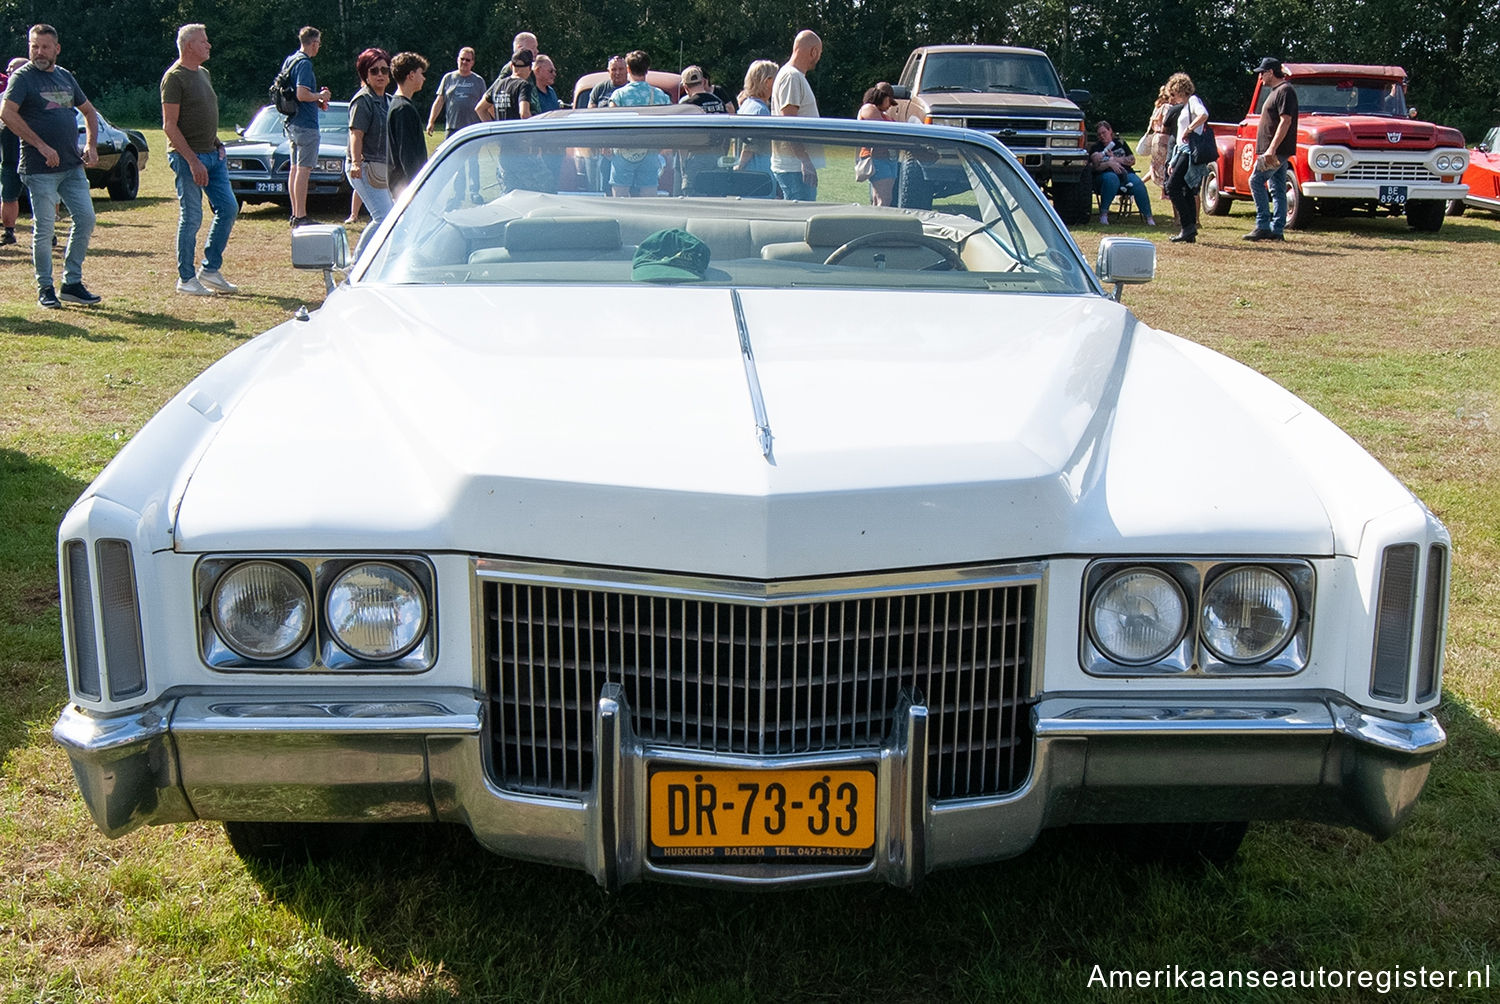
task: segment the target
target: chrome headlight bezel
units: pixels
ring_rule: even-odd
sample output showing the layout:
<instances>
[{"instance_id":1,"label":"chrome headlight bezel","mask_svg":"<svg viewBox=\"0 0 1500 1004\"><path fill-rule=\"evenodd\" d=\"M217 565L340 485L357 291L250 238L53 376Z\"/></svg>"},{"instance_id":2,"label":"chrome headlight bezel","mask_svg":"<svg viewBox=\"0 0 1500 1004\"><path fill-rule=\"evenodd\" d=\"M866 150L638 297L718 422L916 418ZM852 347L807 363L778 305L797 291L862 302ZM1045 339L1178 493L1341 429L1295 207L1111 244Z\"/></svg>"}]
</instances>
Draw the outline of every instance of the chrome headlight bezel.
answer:
<instances>
[{"instance_id":1,"label":"chrome headlight bezel","mask_svg":"<svg viewBox=\"0 0 1500 1004\"><path fill-rule=\"evenodd\" d=\"M1136 667L1156 664L1167 658L1180 647L1190 622L1191 613L1187 596L1180 584L1162 570L1148 566L1129 566L1113 571L1091 591L1086 602L1085 615L1089 640L1107 659L1119 665ZM1147 588L1152 590L1160 602L1154 606L1160 613L1159 632L1161 639L1151 651L1134 654L1122 654L1122 647L1103 635L1101 610L1107 600L1144 601Z\"/></svg>"},{"instance_id":2,"label":"chrome headlight bezel","mask_svg":"<svg viewBox=\"0 0 1500 1004\"><path fill-rule=\"evenodd\" d=\"M194 574L200 658L212 670L247 672L361 673L417 673L433 668L437 657L437 625L436 574L426 558L394 554L318 555L265 553L205 556L196 563ZM248 562L266 562L282 567L297 577L308 590L313 611L312 627L295 650L273 659L251 659L228 644L212 615L212 598L221 579L235 568ZM351 567L377 562L398 568L416 583L423 602L422 627L415 639L399 653L379 660L352 654L335 640L326 616L327 598L333 583Z\"/></svg>"},{"instance_id":3,"label":"chrome headlight bezel","mask_svg":"<svg viewBox=\"0 0 1500 1004\"><path fill-rule=\"evenodd\" d=\"M1307 560L1291 558L1197 558L1143 557L1100 559L1090 564L1084 575L1081 601L1080 664L1088 675L1108 677L1127 676L1244 677L1289 676L1302 672L1309 663L1316 582L1313 565ZM1092 604L1102 585L1118 572L1147 567L1174 580L1187 598L1188 624L1177 647L1152 663L1126 663L1111 657L1097 642L1090 626ZM1271 571L1287 584L1295 600L1296 612L1294 628L1277 650L1257 661L1235 662L1221 657L1203 638L1205 592L1223 575L1243 566Z\"/></svg>"},{"instance_id":4,"label":"chrome headlight bezel","mask_svg":"<svg viewBox=\"0 0 1500 1004\"><path fill-rule=\"evenodd\" d=\"M1276 569L1254 564L1247 564L1219 570L1206 582L1200 612L1200 634L1207 652L1225 663L1236 665L1251 665L1271 661L1291 639L1299 618L1299 605L1290 583ZM1232 581L1248 576L1260 577L1265 586L1278 591L1275 602L1284 601L1287 609L1271 639L1252 653L1232 653L1226 639L1214 625L1228 623L1225 618L1213 616L1223 603L1218 593L1229 588Z\"/></svg>"},{"instance_id":5,"label":"chrome headlight bezel","mask_svg":"<svg viewBox=\"0 0 1500 1004\"><path fill-rule=\"evenodd\" d=\"M354 563L343 569L330 581L321 601L320 610L328 629L328 638L354 659L374 663L389 663L398 660L418 645L428 629L428 608L427 599L417 579L411 572L394 562L378 560ZM393 579L403 579L398 588L409 600L401 605L404 609L395 618L400 634L387 651L364 649L348 637L341 624L343 618L337 615L336 606L346 600L342 592L351 576L364 571L377 571ZM413 603L416 610L409 609Z\"/></svg>"}]
</instances>

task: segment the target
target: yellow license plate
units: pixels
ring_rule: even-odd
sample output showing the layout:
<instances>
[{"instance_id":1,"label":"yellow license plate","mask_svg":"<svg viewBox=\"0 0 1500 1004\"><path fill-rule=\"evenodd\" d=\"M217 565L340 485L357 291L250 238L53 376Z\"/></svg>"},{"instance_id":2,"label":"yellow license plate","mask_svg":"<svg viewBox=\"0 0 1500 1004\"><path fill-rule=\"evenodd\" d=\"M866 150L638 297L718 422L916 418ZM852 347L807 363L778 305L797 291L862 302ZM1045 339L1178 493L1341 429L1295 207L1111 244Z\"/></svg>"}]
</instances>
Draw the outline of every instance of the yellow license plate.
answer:
<instances>
[{"instance_id":1,"label":"yellow license plate","mask_svg":"<svg viewBox=\"0 0 1500 1004\"><path fill-rule=\"evenodd\" d=\"M651 857L663 860L742 860L815 861L868 859L872 855L875 839L876 783L872 768L807 770L657 770L650 775L649 821Z\"/></svg>"}]
</instances>

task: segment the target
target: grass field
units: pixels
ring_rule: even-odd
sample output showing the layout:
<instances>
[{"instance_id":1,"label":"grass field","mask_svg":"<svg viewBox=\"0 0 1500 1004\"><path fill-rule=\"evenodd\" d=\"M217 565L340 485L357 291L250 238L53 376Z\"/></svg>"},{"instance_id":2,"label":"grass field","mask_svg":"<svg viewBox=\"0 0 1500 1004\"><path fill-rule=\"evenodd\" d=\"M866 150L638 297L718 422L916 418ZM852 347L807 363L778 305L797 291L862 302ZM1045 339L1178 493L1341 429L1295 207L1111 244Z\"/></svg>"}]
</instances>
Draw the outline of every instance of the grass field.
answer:
<instances>
[{"instance_id":1,"label":"grass field","mask_svg":"<svg viewBox=\"0 0 1500 1004\"><path fill-rule=\"evenodd\" d=\"M65 699L54 568L55 525L77 494L162 403L213 360L322 296L322 276L291 270L285 209L268 206L241 215L223 267L244 293L202 300L173 294L176 206L159 130L136 203L98 202L99 222L85 277L104 305L47 312L36 307L24 221L21 246L0 249L0 872L0 1001L234 1001L831 1000L1494 1000L1500 997L1500 470L1500 316L1493 303L1500 220L1480 213L1447 221L1439 235L1416 235L1395 219L1326 219L1280 246L1240 242L1252 219L1242 203L1226 219L1206 218L1198 246L1169 245L1165 202L1156 231L1128 222L1110 229L1160 240L1159 279L1125 297L1145 321L1205 343L1276 378L1348 430L1431 505L1453 531L1455 564L1442 720L1452 736L1410 825L1390 842L1315 824L1257 824L1228 870L1166 870L1129 861L1093 832L1050 832L1027 856L997 865L932 876L919 897L876 886L758 895L645 885L609 897L584 874L503 860L480 851L463 831L417 828L325 866L246 867L213 823L148 828L111 842L95 832L49 729ZM1094 970L1328 970L1322 989L1105 991L1089 983ZM1409 972L1420 968L1488 973L1489 989L1411 989L1387 995L1345 984L1345 971ZM1090 225L1076 235L1090 255L1104 230ZM342 220L348 206L322 206L322 221Z\"/></svg>"}]
</instances>

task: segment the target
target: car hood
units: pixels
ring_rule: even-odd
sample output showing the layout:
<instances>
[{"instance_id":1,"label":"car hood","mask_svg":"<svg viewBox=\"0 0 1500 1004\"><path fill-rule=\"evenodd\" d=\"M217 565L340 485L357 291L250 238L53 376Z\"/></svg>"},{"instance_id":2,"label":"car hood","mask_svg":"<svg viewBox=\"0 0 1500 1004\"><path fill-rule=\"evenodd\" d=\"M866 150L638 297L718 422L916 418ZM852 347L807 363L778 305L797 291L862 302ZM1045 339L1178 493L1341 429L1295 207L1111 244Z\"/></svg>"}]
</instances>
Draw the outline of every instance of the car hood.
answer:
<instances>
[{"instance_id":1,"label":"car hood","mask_svg":"<svg viewBox=\"0 0 1500 1004\"><path fill-rule=\"evenodd\" d=\"M278 143L255 140L242 140L225 143L226 156L233 157L255 156L266 157L274 155L290 156L290 140L284 139ZM346 147L341 144L320 141L319 156L323 157L344 156Z\"/></svg>"},{"instance_id":2,"label":"car hood","mask_svg":"<svg viewBox=\"0 0 1500 1004\"><path fill-rule=\"evenodd\" d=\"M412 548L764 578L1079 553L1205 548L1245 552L1330 553L1333 534L1310 475L1265 438L1305 409L1284 391L1233 363L1233 381L1273 391L1268 403L1227 393L1193 358L1196 347L1147 328L1122 307L1101 297L745 289L739 293L753 358L743 353L732 293L723 289L346 286L267 354L255 378L225 409L177 508L174 545L183 550ZM750 373L763 394L770 450L758 433Z\"/></svg>"},{"instance_id":3,"label":"car hood","mask_svg":"<svg viewBox=\"0 0 1500 1004\"><path fill-rule=\"evenodd\" d=\"M1078 117L1078 107L1068 98L1008 92L923 92L919 96L933 114L991 115L1021 112L1034 112L1042 114L1069 113L1069 117Z\"/></svg>"}]
</instances>

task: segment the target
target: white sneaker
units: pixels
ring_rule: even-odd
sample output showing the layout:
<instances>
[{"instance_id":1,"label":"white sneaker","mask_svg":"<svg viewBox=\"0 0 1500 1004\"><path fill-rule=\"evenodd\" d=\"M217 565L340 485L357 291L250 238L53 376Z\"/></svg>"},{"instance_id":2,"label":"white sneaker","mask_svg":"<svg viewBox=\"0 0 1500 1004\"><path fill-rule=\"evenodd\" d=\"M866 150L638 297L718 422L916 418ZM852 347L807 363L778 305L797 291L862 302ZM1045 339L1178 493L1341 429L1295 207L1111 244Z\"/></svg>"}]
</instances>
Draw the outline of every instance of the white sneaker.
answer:
<instances>
[{"instance_id":1,"label":"white sneaker","mask_svg":"<svg viewBox=\"0 0 1500 1004\"><path fill-rule=\"evenodd\" d=\"M214 296L214 291L201 282L197 277L187 279L178 279L176 286L177 292L196 296Z\"/></svg>"},{"instance_id":2,"label":"white sneaker","mask_svg":"<svg viewBox=\"0 0 1500 1004\"><path fill-rule=\"evenodd\" d=\"M203 269L198 273L197 280L204 286L216 291L230 293L239 292L239 287L224 278L219 271Z\"/></svg>"}]
</instances>

